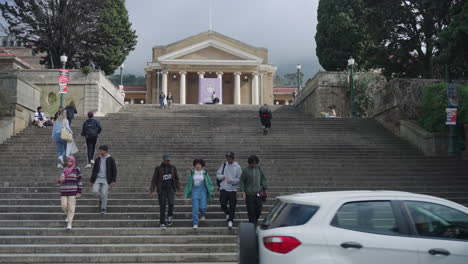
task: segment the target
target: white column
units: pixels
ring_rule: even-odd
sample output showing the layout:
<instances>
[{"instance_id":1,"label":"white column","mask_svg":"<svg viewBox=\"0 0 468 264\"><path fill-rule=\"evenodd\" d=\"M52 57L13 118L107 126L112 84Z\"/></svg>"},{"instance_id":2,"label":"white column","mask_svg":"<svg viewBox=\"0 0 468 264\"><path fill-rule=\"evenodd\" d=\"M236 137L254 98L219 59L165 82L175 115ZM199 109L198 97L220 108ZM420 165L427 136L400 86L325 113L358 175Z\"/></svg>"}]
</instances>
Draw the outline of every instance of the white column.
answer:
<instances>
[{"instance_id":1,"label":"white column","mask_svg":"<svg viewBox=\"0 0 468 264\"><path fill-rule=\"evenodd\" d=\"M203 79L204 77L205 72L198 72L199 78L199 79Z\"/></svg>"},{"instance_id":2,"label":"white column","mask_svg":"<svg viewBox=\"0 0 468 264\"><path fill-rule=\"evenodd\" d=\"M241 72L235 72L234 75L235 79L234 80L234 104L238 105L241 104L241 92L240 85L241 79L240 81Z\"/></svg>"},{"instance_id":3,"label":"white column","mask_svg":"<svg viewBox=\"0 0 468 264\"><path fill-rule=\"evenodd\" d=\"M259 74L255 72L251 74L253 75L252 85L252 104L257 105L259 104Z\"/></svg>"},{"instance_id":4,"label":"white column","mask_svg":"<svg viewBox=\"0 0 468 264\"><path fill-rule=\"evenodd\" d=\"M168 85L168 73L167 71L163 71L162 74L162 93L166 96L167 96L167 92L168 88L167 83ZM166 105L166 100L164 102ZM159 99L159 94L158 97Z\"/></svg>"},{"instance_id":5,"label":"white column","mask_svg":"<svg viewBox=\"0 0 468 264\"><path fill-rule=\"evenodd\" d=\"M180 104L186 104L186 72L179 72L180 76Z\"/></svg>"},{"instance_id":6,"label":"white column","mask_svg":"<svg viewBox=\"0 0 468 264\"><path fill-rule=\"evenodd\" d=\"M217 76L217 78L221 80L221 88L220 86L221 90L219 95L218 93L218 97L220 100L219 104L222 104L223 93L222 92L223 81L222 80L223 72L216 72Z\"/></svg>"}]
</instances>

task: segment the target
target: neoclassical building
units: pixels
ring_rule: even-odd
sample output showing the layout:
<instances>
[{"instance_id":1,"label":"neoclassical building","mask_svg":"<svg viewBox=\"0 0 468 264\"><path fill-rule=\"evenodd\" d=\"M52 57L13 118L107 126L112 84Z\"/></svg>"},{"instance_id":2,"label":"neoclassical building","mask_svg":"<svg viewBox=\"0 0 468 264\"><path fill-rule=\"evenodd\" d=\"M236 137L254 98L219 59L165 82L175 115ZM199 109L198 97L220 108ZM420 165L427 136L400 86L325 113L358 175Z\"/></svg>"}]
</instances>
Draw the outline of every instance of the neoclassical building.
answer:
<instances>
[{"instance_id":1,"label":"neoclassical building","mask_svg":"<svg viewBox=\"0 0 468 264\"><path fill-rule=\"evenodd\" d=\"M208 31L165 46L154 46L152 61L148 63L145 69L146 75L146 103L158 103L158 95L161 91L165 94L172 93L175 103L186 104L195 104L207 102L207 93L215 91L223 104L273 104L273 80L277 68L268 63L268 49L255 47L231 38L213 31Z\"/></svg>"}]
</instances>

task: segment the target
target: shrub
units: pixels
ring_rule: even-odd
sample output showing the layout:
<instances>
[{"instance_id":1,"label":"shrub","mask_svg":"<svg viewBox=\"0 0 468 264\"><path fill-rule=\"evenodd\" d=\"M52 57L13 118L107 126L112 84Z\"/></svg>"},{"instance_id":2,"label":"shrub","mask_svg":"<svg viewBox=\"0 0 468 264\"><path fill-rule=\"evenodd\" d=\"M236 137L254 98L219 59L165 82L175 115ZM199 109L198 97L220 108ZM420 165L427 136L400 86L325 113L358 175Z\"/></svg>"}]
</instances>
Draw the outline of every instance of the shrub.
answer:
<instances>
[{"instance_id":1,"label":"shrub","mask_svg":"<svg viewBox=\"0 0 468 264\"><path fill-rule=\"evenodd\" d=\"M447 93L447 83L440 83L422 87L421 108L421 117L419 121L420 125L429 132L441 132L446 131L447 127L446 122L446 110L448 102ZM458 109L458 123L463 124L468 123L468 86L457 85L457 92L459 104Z\"/></svg>"},{"instance_id":2,"label":"shrub","mask_svg":"<svg viewBox=\"0 0 468 264\"><path fill-rule=\"evenodd\" d=\"M82 72L87 75L88 74L92 71L90 70L92 70L90 66L86 66L82 68Z\"/></svg>"}]
</instances>

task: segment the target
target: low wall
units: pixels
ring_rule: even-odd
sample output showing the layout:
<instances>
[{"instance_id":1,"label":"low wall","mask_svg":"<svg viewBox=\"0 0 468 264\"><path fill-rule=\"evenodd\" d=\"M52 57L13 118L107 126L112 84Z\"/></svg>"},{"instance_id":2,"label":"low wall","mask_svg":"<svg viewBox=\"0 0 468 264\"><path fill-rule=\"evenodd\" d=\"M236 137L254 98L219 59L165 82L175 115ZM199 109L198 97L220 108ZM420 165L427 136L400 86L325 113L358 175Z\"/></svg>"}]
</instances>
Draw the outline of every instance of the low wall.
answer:
<instances>
[{"instance_id":1,"label":"low wall","mask_svg":"<svg viewBox=\"0 0 468 264\"><path fill-rule=\"evenodd\" d=\"M124 96L101 71L97 70L93 71L88 74L84 74L81 70L70 70L70 81L68 85L68 92L65 96L65 105L74 100L79 116L83 116L92 111L96 113L96 116L103 116L109 113L113 113L119 111L124 104ZM41 104L44 108L46 113L50 116L56 112L60 102L58 79L58 70L54 69L52 70L28 70L16 71L15 74L20 78L38 87L41 91Z\"/></svg>"},{"instance_id":2,"label":"low wall","mask_svg":"<svg viewBox=\"0 0 468 264\"><path fill-rule=\"evenodd\" d=\"M4 142L5 140L18 133L32 123L33 115L40 103L40 89L13 75L4 75L0 77L0 87L2 94L6 97L9 104L12 104L13 110L14 110L12 116L2 117L0 120L0 143Z\"/></svg>"},{"instance_id":3,"label":"low wall","mask_svg":"<svg viewBox=\"0 0 468 264\"><path fill-rule=\"evenodd\" d=\"M336 106L338 116L343 117L350 117L350 95L346 86L347 75L342 72L319 72L311 79L306 83L304 88L299 93L296 100L295 106L303 112L314 117L322 117L321 112L327 112L329 111L328 107L332 105Z\"/></svg>"},{"instance_id":4,"label":"low wall","mask_svg":"<svg viewBox=\"0 0 468 264\"><path fill-rule=\"evenodd\" d=\"M448 156L448 143L447 134L439 133L432 133L428 132L418 125L415 121L400 120L400 131L399 133L401 137L420 150L427 156Z\"/></svg>"}]
</instances>

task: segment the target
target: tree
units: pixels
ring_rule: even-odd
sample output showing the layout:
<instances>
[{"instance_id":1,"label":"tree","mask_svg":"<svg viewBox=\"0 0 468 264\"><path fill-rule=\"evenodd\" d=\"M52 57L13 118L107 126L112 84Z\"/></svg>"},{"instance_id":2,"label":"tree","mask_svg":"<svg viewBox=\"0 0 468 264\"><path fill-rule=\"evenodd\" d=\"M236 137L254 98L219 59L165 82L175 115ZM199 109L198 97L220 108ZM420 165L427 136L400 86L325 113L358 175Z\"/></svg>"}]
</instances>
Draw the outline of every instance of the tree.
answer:
<instances>
[{"instance_id":1,"label":"tree","mask_svg":"<svg viewBox=\"0 0 468 264\"><path fill-rule=\"evenodd\" d=\"M122 77L123 85L145 85L145 80L146 82L145 76L138 76L131 74L124 74ZM120 85L121 77L120 75L114 74L116 75L111 75L107 77L116 85Z\"/></svg>"},{"instance_id":2,"label":"tree","mask_svg":"<svg viewBox=\"0 0 468 264\"><path fill-rule=\"evenodd\" d=\"M366 17L369 32L372 37L379 45L372 57L372 64L381 69L387 77L414 77L433 78L438 66L433 62L438 50L437 42L439 34L451 23L450 10L459 6L462 0L446 0L442 1L424 0L364 0L366 9Z\"/></svg>"},{"instance_id":3,"label":"tree","mask_svg":"<svg viewBox=\"0 0 468 264\"><path fill-rule=\"evenodd\" d=\"M452 20L448 26L440 34L438 41L438 46L440 50L437 58L440 64L447 64L450 66L453 77L468 77L468 2L464 2L463 6L452 8L451 14Z\"/></svg>"},{"instance_id":4,"label":"tree","mask_svg":"<svg viewBox=\"0 0 468 264\"><path fill-rule=\"evenodd\" d=\"M127 13L123 12L121 4L124 0L108 0L104 1L82 0L11 0L0 5L0 9L9 26L9 31L20 40L26 43L33 48L35 52L47 54L41 62L49 68L61 68L60 56L64 54L69 58L66 67L76 67L80 65L87 65L93 60L98 67L103 69L108 73L112 73L121 63L135 45L136 39L135 32L130 30ZM126 17L127 23L123 21ZM118 36L122 37L121 41Z\"/></svg>"},{"instance_id":5,"label":"tree","mask_svg":"<svg viewBox=\"0 0 468 264\"><path fill-rule=\"evenodd\" d=\"M103 35L102 39L106 40L100 47L101 49L95 60L97 65L101 65L102 69L108 74L112 74L124 61L131 51L135 48L137 41L136 32L131 29L131 24L128 16L128 12L125 6L125 0L105 0L105 6L100 17L100 24Z\"/></svg>"},{"instance_id":6,"label":"tree","mask_svg":"<svg viewBox=\"0 0 468 264\"><path fill-rule=\"evenodd\" d=\"M372 40L368 33L367 28L364 4L363 0L320 0L318 8L318 19L317 32L315 38L317 46L316 51L320 63L323 68L329 71L341 71L346 69L347 65L347 61L351 55L356 60L358 68L367 69L369 66L367 62L367 55L369 51L374 45Z\"/></svg>"},{"instance_id":7,"label":"tree","mask_svg":"<svg viewBox=\"0 0 468 264\"><path fill-rule=\"evenodd\" d=\"M284 84L285 85L297 87L298 85L298 80L297 73L288 73L283 76ZM302 72L300 72L300 76L301 84L302 86L303 76L304 78L304 73Z\"/></svg>"}]
</instances>

